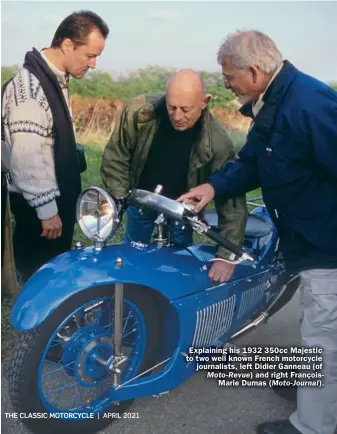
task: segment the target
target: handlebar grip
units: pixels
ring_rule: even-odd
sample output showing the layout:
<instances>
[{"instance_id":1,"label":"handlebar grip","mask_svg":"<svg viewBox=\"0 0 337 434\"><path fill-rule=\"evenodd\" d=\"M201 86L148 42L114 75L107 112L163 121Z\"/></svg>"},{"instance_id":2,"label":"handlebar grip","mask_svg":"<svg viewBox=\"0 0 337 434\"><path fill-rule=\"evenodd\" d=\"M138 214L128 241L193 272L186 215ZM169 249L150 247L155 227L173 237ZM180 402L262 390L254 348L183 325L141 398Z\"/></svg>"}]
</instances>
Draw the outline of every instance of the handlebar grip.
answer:
<instances>
[{"instance_id":1,"label":"handlebar grip","mask_svg":"<svg viewBox=\"0 0 337 434\"><path fill-rule=\"evenodd\" d=\"M233 253L239 256L241 256L243 252L243 251L234 244L226 239L214 230L213 229L209 229L206 233L209 237Z\"/></svg>"}]
</instances>

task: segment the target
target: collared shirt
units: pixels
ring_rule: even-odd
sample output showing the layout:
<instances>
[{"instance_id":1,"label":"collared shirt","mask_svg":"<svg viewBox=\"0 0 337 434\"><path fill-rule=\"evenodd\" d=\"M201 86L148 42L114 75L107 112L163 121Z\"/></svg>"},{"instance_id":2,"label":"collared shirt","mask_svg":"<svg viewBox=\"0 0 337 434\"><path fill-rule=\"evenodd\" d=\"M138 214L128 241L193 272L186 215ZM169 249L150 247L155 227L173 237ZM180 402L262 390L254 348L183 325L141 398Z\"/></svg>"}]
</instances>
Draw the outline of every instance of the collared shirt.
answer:
<instances>
[{"instance_id":1,"label":"collared shirt","mask_svg":"<svg viewBox=\"0 0 337 434\"><path fill-rule=\"evenodd\" d=\"M261 94L256 102L253 102L252 106L252 110L254 117L256 117L263 106L264 105L263 98L267 90L273 81L279 73L281 70L284 64L282 61L281 63L274 73L266 88L262 94Z\"/></svg>"}]
</instances>

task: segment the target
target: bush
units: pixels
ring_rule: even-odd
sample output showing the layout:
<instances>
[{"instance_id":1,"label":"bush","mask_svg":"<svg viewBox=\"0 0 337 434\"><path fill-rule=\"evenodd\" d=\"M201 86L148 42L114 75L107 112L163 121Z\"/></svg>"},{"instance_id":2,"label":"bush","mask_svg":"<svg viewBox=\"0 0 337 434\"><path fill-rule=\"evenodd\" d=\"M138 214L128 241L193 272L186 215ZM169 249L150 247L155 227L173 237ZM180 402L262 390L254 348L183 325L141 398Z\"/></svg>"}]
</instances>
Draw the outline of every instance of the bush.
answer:
<instances>
[{"instance_id":1,"label":"bush","mask_svg":"<svg viewBox=\"0 0 337 434\"><path fill-rule=\"evenodd\" d=\"M5 67L1 67L1 86L10 79L15 76L19 69L19 67L17 66L3 66Z\"/></svg>"},{"instance_id":2,"label":"bush","mask_svg":"<svg viewBox=\"0 0 337 434\"><path fill-rule=\"evenodd\" d=\"M148 92L162 92L165 90L166 82L175 70L170 68L165 68L158 66L148 66L148 67L129 72L127 76L121 75L115 80L107 73L100 71L92 71L82 80L71 79L70 84L70 92L74 95L84 98L98 98L124 100L126 103L136 96ZM207 90L212 96L210 107L228 107L232 106L235 99L235 95L224 87L222 77L220 73L212 73L201 71L201 75L203 76Z\"/></svg>"}]
</instances>

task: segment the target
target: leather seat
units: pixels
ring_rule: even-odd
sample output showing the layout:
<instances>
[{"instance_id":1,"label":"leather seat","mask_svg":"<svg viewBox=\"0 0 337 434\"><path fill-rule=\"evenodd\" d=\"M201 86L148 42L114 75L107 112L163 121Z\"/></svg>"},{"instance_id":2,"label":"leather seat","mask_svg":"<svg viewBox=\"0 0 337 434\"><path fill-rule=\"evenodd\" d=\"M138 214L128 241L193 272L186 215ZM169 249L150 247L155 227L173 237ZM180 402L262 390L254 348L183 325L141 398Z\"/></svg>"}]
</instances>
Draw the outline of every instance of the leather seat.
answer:
<instances>
[{"instance_id":1,"label":"leather seat","mask_svg":"<svg viewBox=\"0 0 337 434\"><path fill-rule=\"evenodd\" d=\"M271 232L273 227L271 222L262 218L261 216L257 215L249 214L245 231L245 237L258 238L268 235ZM215 209L210 209L205 211L204 215L204 219L207 223L207 224L213 228L218 228L218 218L217 213Z\"/></svg>"}]
</instances>

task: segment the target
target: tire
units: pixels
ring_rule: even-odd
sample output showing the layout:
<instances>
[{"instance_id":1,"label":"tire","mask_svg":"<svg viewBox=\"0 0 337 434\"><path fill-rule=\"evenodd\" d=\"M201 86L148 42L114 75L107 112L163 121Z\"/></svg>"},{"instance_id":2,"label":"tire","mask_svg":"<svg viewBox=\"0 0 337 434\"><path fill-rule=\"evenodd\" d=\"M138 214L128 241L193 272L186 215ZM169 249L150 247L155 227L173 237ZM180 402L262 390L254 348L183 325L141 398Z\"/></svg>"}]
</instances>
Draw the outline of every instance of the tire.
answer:
<instances>
[{"instance_id":1,"label":"tire","mask_svg":"<svg viewBox=\"0 0 337 434\"><path fill-rule=\"evenodd\" d=\"M41 360L48 360L46 346L62 322L70 315L82 306L100 297L111 297L114 293L114 286L104 286L87 289L69 298L50 316L37 328L30 331L21 332L14 348L9 383L10 398L15 412L28 414L33 413L52 413L43 401L45 397L41 397L40 384L43 380L39 376ZM93 419L76 420L48 418L44 419L25 418L20 420L35 434L70 434L89 434L97 432L107 426L115 420L121 417L128 407L132 404L133 400L121 401L118 406L113 402L108 402L107 406L100 409ZM159 309L154 297L150 291L137 286L130 286L124 285L124 301L133 304L143 317L143 321L146 339L146 345L142 353L142 358L138 363L138 368L131 377L152 367L160 345L160 335L161 325ZM120 415L115 418L103 418L103 413L114 413ZM82 386L74 372L78 370L74 361L73 376L77 380L76 387ZM92 391L98 391L99 387L91 386ZM62 374L67 370L63 365ZM67 412L67 408L62 410ZM142 340L137 338L138 342ZM53 386L49 390L53 390Z\"/></svg>"}]
</instances>

